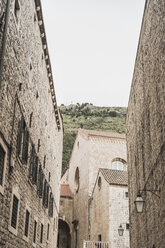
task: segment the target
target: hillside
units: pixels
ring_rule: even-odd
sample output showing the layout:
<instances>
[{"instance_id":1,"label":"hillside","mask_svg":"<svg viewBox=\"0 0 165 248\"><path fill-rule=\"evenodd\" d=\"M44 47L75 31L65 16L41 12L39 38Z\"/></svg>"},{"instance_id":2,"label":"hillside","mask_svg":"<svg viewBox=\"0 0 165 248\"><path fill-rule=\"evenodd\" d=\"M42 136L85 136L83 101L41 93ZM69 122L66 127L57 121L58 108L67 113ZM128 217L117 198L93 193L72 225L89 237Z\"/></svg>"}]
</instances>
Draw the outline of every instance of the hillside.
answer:
<instances>
[{"instance_id":1,"label":"hillside","mask_svg":"<svg viewBox=\"0 0 165 248\"><path fill-rule=\"evenodd\" d=\"M91 129L89 130L107 131L120 133L124 133L125 131L125 124L126 114L127 108L123 107L103 107L93 106L93 104L85 103L81 104L77 103L78 104L72 104L67 106L61 105L60 108L63 116L64 130L64 139L63 156L62 171L66 168L68 164L78 128Z\"/></svg>"}]
</instances>

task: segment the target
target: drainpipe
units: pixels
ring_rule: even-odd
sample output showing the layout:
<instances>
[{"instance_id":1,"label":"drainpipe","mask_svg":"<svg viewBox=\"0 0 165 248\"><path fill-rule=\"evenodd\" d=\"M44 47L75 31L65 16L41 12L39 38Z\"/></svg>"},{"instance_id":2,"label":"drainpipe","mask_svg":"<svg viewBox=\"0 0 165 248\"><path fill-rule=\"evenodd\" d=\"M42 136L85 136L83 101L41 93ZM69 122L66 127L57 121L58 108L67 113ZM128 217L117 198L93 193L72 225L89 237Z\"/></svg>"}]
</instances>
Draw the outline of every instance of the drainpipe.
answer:
<instances>
[{"instance_id":1,"label":"drainpipe","mask_svg":"<svg viewBox=\"0 0 165 248\"><path fill-rule=\"evenodd\" d=\"M7 0L6 6L5 17L5 22L3 35L2 40L1 54L0 59L0 87L1 89L2 79L3 66L4 62L5 50L6 46L7 32L8 24L9 20L10 4L11 0Z\"/></svg>"}]
</instances>

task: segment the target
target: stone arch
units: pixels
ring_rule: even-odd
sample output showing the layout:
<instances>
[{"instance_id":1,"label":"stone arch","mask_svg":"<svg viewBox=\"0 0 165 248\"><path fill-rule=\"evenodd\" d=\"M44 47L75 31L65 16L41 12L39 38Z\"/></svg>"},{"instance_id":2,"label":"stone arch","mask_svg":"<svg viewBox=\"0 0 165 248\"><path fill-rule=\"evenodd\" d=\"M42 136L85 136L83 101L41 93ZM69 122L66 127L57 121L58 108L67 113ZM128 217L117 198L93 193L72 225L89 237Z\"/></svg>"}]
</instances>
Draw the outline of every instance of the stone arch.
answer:
<instances>
[{"instance_id":1,"label":"stone arch","mask_svg":"<svg viewBox=\"0 0 165 248\"><path fill-rule=\"evenodd\" d=\"M57 247L60 248L71 248L71 231L70 226L64 219L63 221L60 217L58 225L59 228L58 229L58 236Z\"/></svg>"}]
</instances>

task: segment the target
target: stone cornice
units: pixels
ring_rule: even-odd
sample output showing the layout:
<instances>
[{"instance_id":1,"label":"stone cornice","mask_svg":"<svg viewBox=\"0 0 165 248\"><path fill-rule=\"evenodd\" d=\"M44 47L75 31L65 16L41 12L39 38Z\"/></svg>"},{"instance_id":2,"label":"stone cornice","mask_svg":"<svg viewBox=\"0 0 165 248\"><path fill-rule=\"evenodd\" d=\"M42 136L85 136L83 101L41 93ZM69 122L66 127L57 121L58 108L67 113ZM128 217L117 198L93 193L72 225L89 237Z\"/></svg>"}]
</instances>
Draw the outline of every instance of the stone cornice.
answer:
<instances>
[{"instance_id":1,"label":"stone cornice","mask_svg":"<svg viewBox=\"0 0 165 248\"><path fill-rule=\"evenodd\" d=\"M38 23L41 35L41 39L43 47L44 55L47 69L47 73L48 75L50 88L52 99L55 115L56 122L57 124L58 130L62 129L62 121L60 122L61 119L60 118L59 110L58 110L56 98L54 86L53 76L52 72L51 65L48 48L47 42L46 35L43 18L42 10L41 5L41 1L39 0L35 0L36 11L38 19Z\"/></svg>"}]
</instances>

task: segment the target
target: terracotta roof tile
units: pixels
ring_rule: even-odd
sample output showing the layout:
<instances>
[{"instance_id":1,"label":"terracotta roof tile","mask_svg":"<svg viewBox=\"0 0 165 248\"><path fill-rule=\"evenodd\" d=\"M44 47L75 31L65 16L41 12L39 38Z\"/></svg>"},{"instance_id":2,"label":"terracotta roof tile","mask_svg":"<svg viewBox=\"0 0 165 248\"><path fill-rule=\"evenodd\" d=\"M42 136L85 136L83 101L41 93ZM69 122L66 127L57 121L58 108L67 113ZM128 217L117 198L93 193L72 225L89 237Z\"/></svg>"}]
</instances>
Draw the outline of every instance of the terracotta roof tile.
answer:
<instances>
[{"instance_id":1,"label":"terracotta roof tile","mask_svg":"<svg viewBox=\"0 0 165 248\"><path fill-rule=\"evenodd\" d=\"M61 184L61 189L60 196L68 197L72 197L72 193L68 184Z\"/></svg>"},{"instance_id":2,"label":"terracotta roof tile","mask_svg":"<svg viewBox=\"0 0 165 248\"><path fill-rule=\"evenodd\" d=\"M86 134L88 136L100 136L113 138L117 138L124 139L126 138L125 134L114 133L103 131L90 130L82 129L78 129L78 132L81 133Z\"/></svg>"},{"instance_id":3,"label":"terracotta roof tile","mask_svg":"<svg viewBox=\"0 0 165 248\"><path fill-rule=\"evenodd\" d=\"M128 173L127 171L123 171L108 169L100 168L100 172L101 172L105 179L109 184L118 185L128 185Z\"/></svg>"}]
</instances>

